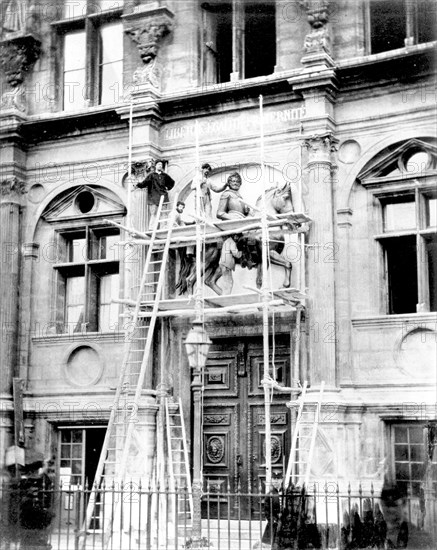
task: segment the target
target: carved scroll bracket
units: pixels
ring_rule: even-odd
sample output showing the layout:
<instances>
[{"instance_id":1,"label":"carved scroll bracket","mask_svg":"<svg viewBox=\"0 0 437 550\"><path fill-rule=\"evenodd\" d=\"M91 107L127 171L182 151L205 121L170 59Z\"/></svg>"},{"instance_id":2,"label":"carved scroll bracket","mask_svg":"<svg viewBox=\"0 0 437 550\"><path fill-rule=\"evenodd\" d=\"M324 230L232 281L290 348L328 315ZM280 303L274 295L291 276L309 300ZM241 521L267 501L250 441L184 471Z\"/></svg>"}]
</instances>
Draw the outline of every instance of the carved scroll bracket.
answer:
<instances>
[{"instance_id":1,"label":"carved scroll bracket","mask_svg":"<svg viewBox=\"0 0 437 550\"><path fill-rule=\"evenodd\" d=\"M305 36L304 50L306 54L327 53L329 54L331 50L331 39L328 25L330 13L330 4L329 0L301 0L300 5L306 10L308 21L311 26L311 32Z\"/></svg>"},{"instance_id":2,"label":"carved scroll bracket","mask_svg":"<svg viewBox=\"0 0 437 550\"><path fill-rule=\"evenodd\" d=\"M24 80L26 72L28 72L39 57L41 50L41 42L32 34L29 34L11 38L0 41L0 62L9 84L13 87L19 86Z\"/></svg>"},{"instance_id":3,"label":"carved scroll bracket","mask_svg":"<svg viewBox=\"0 0 437 550\"><path fill-rule=\"evenodd\" d=\"M158 8L139 11L123 16L126 26L125 31L137 46L139 52L144 65L136 70L134 77L136 84L149 84L154 88L159 89L162 69L156 60L163 38L169 34L173 28L173 24L174 14L167 7L158 7Z\"/></svg>"}]
</instances>

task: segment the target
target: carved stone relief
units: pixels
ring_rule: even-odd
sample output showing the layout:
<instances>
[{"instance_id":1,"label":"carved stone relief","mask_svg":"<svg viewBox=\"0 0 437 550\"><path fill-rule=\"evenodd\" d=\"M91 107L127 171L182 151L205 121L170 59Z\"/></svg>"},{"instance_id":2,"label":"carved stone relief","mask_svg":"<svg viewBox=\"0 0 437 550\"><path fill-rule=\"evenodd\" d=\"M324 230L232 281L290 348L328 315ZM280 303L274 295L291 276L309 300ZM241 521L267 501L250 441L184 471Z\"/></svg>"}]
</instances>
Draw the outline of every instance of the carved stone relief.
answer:
<instances>
[{"instance_id":1,"label":"carved stone relief","mask_svg":"<svg viewBox=\"0 0 437 550\"><path fill-rule=\"evenodd\" d=\"M25 182L14 176L0 181L0 193L1 197L17 197L26 193L27 192Z\"/></svg>"},{"instance_id":2,"label":"carved stone relief","mask_svg":"<svg viewBox=\"0 0 437 550\"><path fill-rule=\"evenodd\" d=\"M329 0L301 0L300 5L306 10L308 22L311 26L311 31L305 38L304 48L307 53L311 53L323 51L328 52L330 51L330 36L328 27L330 11L330 4Z\"/></svg>"},{"instance_id":3,"label":"carved stone relief","mask_svg":"<svg viewBox=\"0 0 437 550\"><path fill-rule=\"evenodd\" d=\"M215 435L209 437L206 443L206 452L208 460L211 463L216 464L220 463L223 459L225 454L225 444L224 437Z\"/></svg>"}]
</instances>

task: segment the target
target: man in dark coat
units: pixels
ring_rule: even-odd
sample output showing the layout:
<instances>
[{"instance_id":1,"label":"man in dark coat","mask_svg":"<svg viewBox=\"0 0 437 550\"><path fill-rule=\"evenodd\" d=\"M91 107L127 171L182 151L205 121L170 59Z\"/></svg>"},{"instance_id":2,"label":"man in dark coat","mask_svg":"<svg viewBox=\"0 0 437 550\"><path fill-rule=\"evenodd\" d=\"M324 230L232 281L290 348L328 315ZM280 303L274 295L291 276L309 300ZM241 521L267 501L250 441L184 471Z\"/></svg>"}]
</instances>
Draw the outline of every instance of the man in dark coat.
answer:
<instances>
[{"instance_id":1,"label":"man in dark coat","mask_svg":"<svg viewBox=\"0 0 437 550\"><path fill-rule=\"evenodd\" d=\"M168 191L174 187L175 181L167 174L163 170L163 161L157 161L155 165L155 171L148 174L145 179L137 184L138 188L148 188L149 210L150 218L149 227L151 227L155 220L157 210L161 196L164 195L164 202L169 202Z\"/></svg>"}]
</instances>

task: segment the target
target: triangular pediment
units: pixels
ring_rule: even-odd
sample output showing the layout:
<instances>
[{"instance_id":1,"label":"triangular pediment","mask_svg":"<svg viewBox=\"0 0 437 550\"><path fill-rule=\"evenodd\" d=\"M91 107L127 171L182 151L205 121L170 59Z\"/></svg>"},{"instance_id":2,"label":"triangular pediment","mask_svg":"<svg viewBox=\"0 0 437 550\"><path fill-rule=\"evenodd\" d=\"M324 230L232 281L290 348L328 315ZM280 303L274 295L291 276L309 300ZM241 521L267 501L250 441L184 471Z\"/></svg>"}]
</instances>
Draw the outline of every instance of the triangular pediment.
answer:
<instances>
[{"instance_id":1,"label":"triangular pediment","mask_svg":"<svg viewBox=\"0 0 437 550\"><path fill-rule=\"evenodd\" d=\"M125 211L124 205L110 192L106 190L102 191L87 185L82 185L71 190L63 194L52 201L43 213L43 219L50 223L74 219L87 219L89 218L118 215L124 215ZM81 199L88 199L87 208L81 208Z\"/></svg>"},{"instance_id":2,"label":"triangular pediment","mask_svg":"<svg viewBox=\"0 0 437 550\"><path fill-rule=\"evenodd\" d=\"M414 138L386 149L371 160L359 174L359 179L362 183L365 180L390 176L392 177L401 176L407 172L406 163L407 159L413 154L421 152L428 153L430 161L429 164L429 170L435 168L437 161L437 147L433 144L423 140Z\"/></svg>"}]
</instances>

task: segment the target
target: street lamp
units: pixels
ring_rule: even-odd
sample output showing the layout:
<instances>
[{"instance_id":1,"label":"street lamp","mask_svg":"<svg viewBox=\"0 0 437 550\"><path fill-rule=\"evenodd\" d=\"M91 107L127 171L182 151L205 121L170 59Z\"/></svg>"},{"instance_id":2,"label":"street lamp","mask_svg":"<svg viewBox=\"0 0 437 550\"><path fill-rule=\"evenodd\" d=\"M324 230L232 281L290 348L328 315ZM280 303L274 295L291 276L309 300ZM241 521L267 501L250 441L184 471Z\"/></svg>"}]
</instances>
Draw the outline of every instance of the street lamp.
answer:
<instances>
[{"instance_id":1,"label":"street lamp","mask_svg":"<svg viewBox=\"0 0 437 550\"><path fill-rule=\"evenodd\" d=\"M194 420L193 425L193 479L192 490L193 496L192 541L191 548L202 547L201 519L201 508L202 486L201 458L203 441L201 419L202 415L203 371L206 364L209 348L212 343L205 330L202 321L195 319L185 341L185 346L190 367L193 369L193 378L191 386L192 387Z\"/></svg>"}]
</instances>

